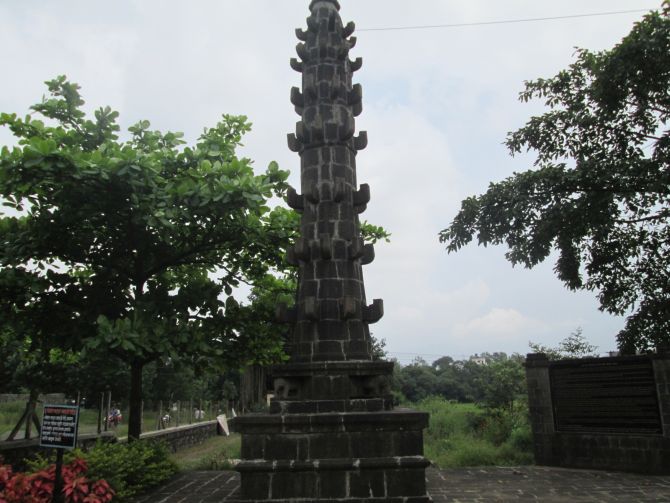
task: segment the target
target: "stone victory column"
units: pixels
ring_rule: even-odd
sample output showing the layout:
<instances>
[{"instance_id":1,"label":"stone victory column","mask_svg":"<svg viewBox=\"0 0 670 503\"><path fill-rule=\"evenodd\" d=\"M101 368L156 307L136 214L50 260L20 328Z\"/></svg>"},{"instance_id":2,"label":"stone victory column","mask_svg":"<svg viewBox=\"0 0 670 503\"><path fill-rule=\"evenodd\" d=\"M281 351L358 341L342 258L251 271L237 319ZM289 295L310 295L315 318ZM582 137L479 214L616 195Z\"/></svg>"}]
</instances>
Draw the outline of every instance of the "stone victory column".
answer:
<instances>
[{"instance_id":1,"label":"stone victory column","mask_svg":"<svg viewBox=\"0 0 670 503\"><path fill-rule=\"evenodd\" d=\"M372 245L362 243L358 214L365 210L371 194L368 185L358 186L355 161L357 151L366 147L367 138L364 132L355 137L355 117L363 110L361 85L352 85L352 73L361 67L361 59L349 60L349 51L355 44L353 22L343 27L338 0L312 0L307 32L299 29L297 50L300 60L291 59L291 67L302 74L302 92L297 88L291 89L291 101L301 118L288 140L290 149L301 157L301 195L290 189L287 203L301 214L301 236L288 253L288 261L300 269L296 308L278 307L278 318L294 326L289 348L290 362L271 369L275 390L269 413L248 415L235 419L242 438L242 460L236 468L241 474L240 501L390 502L425 503L432 501L426 492L425 469L430 463L423 457L423 429L427 426L428 414L405 410L393 410L388 381L393 370L393 362L373 361L368 324L378 321L384 312L381 299L367 305L361 268L375 258Z\"/></svg>"}]
</instances>

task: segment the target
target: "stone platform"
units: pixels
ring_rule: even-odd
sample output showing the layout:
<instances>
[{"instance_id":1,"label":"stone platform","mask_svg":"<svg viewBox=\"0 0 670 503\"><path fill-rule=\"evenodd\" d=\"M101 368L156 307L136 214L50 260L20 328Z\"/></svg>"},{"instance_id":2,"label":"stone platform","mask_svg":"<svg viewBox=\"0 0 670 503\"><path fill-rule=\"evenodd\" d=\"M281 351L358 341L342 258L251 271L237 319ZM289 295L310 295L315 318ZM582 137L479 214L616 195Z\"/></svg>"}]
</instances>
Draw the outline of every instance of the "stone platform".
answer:
<instances>
[{"instance_id":1,"label":"stone platform","mask_svg":"<svg viewBox=\"0 0 670 503\"><path fill-rule=\"evenodd\" d=\"M521 502L538 501L551 503L585 502L600 503L670 502L670 476L650 476L613 472L525 466L513 468L492 467L438 470L433 468L426 470L428 491L435 503L456 502L468 503L481 502ZM235 472L188 472L180 475L160 489L137 499L132 503L216 503L233 501L239 497L239 475Z\"/></svg>"},{"instance_id":2,"label":"stone platform","mask_svg":"<svg viewBox=\"0 0 670 503\"><path fill-rule=\"evenodd\" d=\"M242 434L242 460L235 469L241 473L241 501L252 502L318 501L325 503L348 502L431 503L426 494L424 470L431 464L423 457L423 442L422 431L428 424L428 414L402 409L377 411L283 414L251 414L237 418L236 427ZM311 407L311 402L295 402L296 406ZM370 400L357 400L368 405Z\"/></svg>"}]
</instances>

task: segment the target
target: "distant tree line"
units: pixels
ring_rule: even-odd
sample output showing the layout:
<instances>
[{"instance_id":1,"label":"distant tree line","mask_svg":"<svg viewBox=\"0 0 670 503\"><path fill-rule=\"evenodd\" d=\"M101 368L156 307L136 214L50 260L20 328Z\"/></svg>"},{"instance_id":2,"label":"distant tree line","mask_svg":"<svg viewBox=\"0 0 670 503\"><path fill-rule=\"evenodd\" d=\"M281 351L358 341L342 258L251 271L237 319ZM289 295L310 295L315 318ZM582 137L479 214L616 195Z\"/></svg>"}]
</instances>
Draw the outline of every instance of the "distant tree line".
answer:
<instances>
[{"instance_id":1,"label":"distant tree line","mask_svg":"<svg viewBox=\"0 0 670 503\"><path fill-rule=\"evenodd\" d=\"M419 358L409 365L403 366L397 364L392 387L398 401L416 402L431 396L439 396L452 401L479 403L488 407L514 409L516 403L525 393L525 377L523 365L524 357L516 353L510 356L501 352L484 353L480 356L485 359L487 363L478 363L472 359L456 360L448 356L441 357L430 364Z\"/></svg>"},{"instance_id":2,"label":"distant tree line","mask_svg":"<svg viewBox=\"0 0 670 503\"><path fill-rule=\"evenodd\" d=\"M405 367L397 363L392 385L397 401L417 402L432 396L459 402L477 403L489 408L504 409L513 412L518 402L526 399L526 387L524 366L525 356L517 353L509 355L503 352L484 353L464 360L457 360L449 356L443 356L430 364L420 358ZM597 347L590 344L584 336L580 326L575 331L558 343L555 348L529 341L531 351L545 354L551 360L597 356ZM379 350L383 351L383 344Z\"/></svg>"}]
</instances>

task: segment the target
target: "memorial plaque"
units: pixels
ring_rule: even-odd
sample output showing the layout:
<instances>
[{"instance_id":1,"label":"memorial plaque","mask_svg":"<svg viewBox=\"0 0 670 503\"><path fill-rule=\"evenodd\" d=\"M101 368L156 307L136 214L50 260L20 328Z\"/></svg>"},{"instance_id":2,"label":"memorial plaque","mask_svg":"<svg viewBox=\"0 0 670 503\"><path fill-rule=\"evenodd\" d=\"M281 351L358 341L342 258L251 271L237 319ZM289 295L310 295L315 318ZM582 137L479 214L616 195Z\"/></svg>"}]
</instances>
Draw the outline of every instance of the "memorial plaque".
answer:
<instances>
[{"instance_id":1,"label":"memorial plaque","mask_svg":"<svg viewBox=\"0 0 670 503\"><path fill-rule=\"evenodd\" d=\"M67 449L75 449L77 440L79 409L77 406L60 405L44 405L43 419L40 437L40 447Z\"/></svg>"},{"instance_id":2,"label":"memorial plaque","mask_svg":"<svg viewBox=\"0 0 670 503\"><path fill-rule=\"evenodd\" d=\"M581 362L553 362L550 367L551 388L556 431L623 433L662 434L658 400L651 360L621 359L586 359Z\"/></svg>"}]
</instances>

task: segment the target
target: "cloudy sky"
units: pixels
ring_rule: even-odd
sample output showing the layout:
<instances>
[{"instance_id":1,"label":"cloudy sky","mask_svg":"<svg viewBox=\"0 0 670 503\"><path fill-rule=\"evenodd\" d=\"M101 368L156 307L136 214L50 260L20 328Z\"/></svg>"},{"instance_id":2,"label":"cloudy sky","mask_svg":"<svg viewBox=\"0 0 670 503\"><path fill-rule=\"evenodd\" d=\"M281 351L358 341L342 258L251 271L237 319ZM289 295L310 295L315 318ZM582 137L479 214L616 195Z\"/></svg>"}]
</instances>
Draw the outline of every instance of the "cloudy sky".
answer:
<instances>
[{"instance_id":1,"label":"cloudy sky","mask_svg":"<svg viewBox=\"0 0 670 503\"><path fill-rule=\"evenodd\" d=\"M430 362L443 354L462 357L485 351L528 352L528 340L554 346L578 327L602 353L612 349L623 320L600 312L593 293L569 293L553 275L551 261L531 270L513 268L504 258L505 248L468 247L455 254L447 254L436 235L453 219L463 198L484 192L489 183L531 167L532 157L510 157L502 144L507 132L522 126L529 117L542 111L540 104L522 104L516 99L524 80L553 75L572 61L575 47L603 50L618 42L644 13L435 29L377 31L372 28L457 24L566 16L660 7L661 0L407 0L341 0L343 21L356 21L358 44L351 56L364 58L364 67L355 76L364 89L364 111L357 121L358 129L369 131L370 144L358 157L359 182L371 184L372 201L364 218L393 232L392 243L376 245L377 260L365 268L367 298L384 298L386 315L373 329L375 336L386 339L390 355L405 363L420 355ZM286 148L286 136L298 118L289 102L289 88L300 85L299 75L289 68L288 60L295 55L295 27L304 27L309 0L121 0L110 2L83 0L0 0L0 55L3 70L0 82L0 111L23 113L44 94L44 81L62 73L82 86L89 111L105 104L119 111L123 129L143 118L160 130L183 131L189 141L195 140L205 126L214 125L222 113L247 115L255 126L241 154L254 160L260 172L273 160L292 172L292 184L299 187L298 157ZM13 143L8 132L0 129L0 146Z\"/></svg>"}]
</instances>

